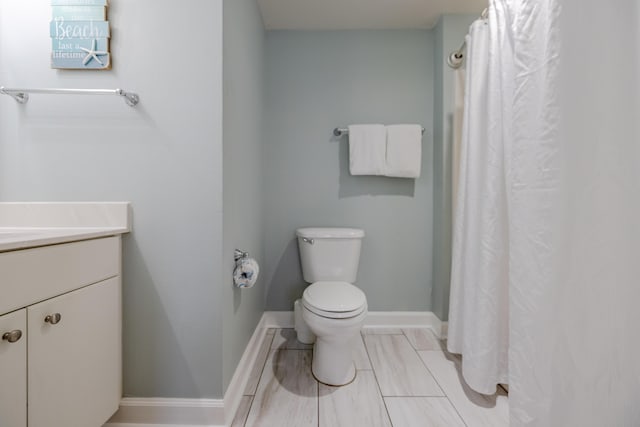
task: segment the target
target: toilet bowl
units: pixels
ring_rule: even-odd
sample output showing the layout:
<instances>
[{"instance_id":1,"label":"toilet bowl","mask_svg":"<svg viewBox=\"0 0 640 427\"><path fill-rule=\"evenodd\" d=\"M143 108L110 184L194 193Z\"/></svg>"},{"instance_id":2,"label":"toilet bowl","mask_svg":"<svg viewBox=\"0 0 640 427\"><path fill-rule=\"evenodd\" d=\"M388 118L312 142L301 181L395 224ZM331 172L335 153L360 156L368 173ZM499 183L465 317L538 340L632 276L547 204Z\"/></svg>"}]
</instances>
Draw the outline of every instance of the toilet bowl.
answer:
<instances>
[{"instance_id":1,"label":"toilet bowl","mask_svg":"<svg viewBox=\"0 0 640 427\"><path fill-rule=\"evenodd\" d=\"M302 316L296 316L296 329L302 341L307 342L315 337L312 371L317 380L328 385L338 386L350 383L355 378L356 372L353 360L353 345L367 315L367 303L365 293L353 284L356 280L362 239L365 231L349 228L301 228L296 231L304 280L311 284L305 289L302 299L295 304Z\"/></svg>"},{"instance_id":2,"label":"toilet bowl","mask_svg":"<svg viewBox=\"0 0 640 427\"><path fill-rule=\"evenodd\" d=\"M303 320L316 337L313 354L312 371L315 378L322 383L334 386L347 385L355 379L356 371L353 359L353 349L354 338L358 336L367 314L367 307L366 298L363 292L353 285L345 282L317 282L306 288L302 299L303 309L302 314Z\"/></svg>"}]
</instances>

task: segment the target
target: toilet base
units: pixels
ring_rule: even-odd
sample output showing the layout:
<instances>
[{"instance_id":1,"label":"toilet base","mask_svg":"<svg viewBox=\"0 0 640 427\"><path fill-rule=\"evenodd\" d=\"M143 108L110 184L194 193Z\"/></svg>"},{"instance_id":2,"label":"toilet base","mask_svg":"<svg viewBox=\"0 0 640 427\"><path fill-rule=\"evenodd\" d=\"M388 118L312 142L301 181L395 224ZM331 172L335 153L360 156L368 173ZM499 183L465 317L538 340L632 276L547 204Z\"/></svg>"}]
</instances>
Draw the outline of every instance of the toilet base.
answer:
<instances>
[{"instance_id":1,"label":"toilet base","mask_svg":"<svg viewBox=\"0 0 640 427\"><path fill-rule=\"evenodd\" d=\"M302 301L303 300L299 299L294 302L294 328L298 341L304 344L314 344L316 340L316 337L306 323L303 318L303 313Z\"/></svg>"},{"instance_id":2,"label":"toilet base","mask_svg":"<svg viewBox=\"0 0 640 427\"><path fill-rule=\"evenodd\" d=\"M345 342L341 339L337 346L335 340L318 338L317 336L313 351L312 372L316 380L324 384L332 386L342 386L354 382L356 375L355 365L353 361L353 346L349 341Z\"/></svg>"},{"instance_id":3,"label":"toilet base","mask_svg":"<svg viewBox=\"0 0 640 427\"><path fill-rule=\"evenodd\" d=\"M356 373L353 356L355 340L359 336L362 326L367 315L367 308L366 303L359 313L353 317L341 318L332 318L321 316L309 310L303 301L303 319L316 338L313 350L312 373L318 381L328 385L339 386L348 384L354 380Z\"/></svg>"}]
</instances>

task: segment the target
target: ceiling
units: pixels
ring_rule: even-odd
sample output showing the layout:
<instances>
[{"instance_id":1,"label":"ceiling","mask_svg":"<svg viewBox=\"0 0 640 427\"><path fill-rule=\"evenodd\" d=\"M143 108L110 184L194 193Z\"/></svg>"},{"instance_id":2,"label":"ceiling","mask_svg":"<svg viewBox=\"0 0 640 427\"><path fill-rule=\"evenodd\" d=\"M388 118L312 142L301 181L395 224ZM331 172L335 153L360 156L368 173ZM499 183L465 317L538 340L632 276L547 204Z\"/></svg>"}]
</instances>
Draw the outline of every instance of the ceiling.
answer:
<instances>
[{"instance_id":1,"label":"ceiling","mask_svg":"<svg viewBox=\"0 0 640 427\"><path fill-rule=\"evenodd\" d=\"M282 29L297 30L333 30L356 29L428 29L434 27L442 14L457 13L470 13L479 15L488 4L488 0L258 0L266 30Z\"/></svg>"}]
</instances>

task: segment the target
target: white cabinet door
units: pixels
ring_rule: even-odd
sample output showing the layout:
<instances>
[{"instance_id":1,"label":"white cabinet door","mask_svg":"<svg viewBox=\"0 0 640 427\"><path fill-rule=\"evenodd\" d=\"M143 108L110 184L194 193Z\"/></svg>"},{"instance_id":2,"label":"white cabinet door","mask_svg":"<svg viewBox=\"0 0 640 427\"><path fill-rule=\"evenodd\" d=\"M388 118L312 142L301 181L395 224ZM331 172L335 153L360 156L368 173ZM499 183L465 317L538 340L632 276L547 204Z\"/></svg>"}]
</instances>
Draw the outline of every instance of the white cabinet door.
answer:
<instances>
[{"instance_id":1,"label":"white cabinet door","mask_svg":"<svg viewBox=\"0 0 640 427\"><path fill-rule=\"evenodd\" d=\"M26 335L27 329L27 317L26 310L21 310L0 317L0 426L27 427L27 339Z\"/></svg>"},{"instance_id":2,"label":"white cabinet door","mask_svg":"<svg viewBox=\"0 0 640 427\"><path fill-rule=\"evenodd\" d=\"M28 342L29 351L28 366L28 409L29 427L101 427L117 409L121 396L121 293L120 278L116 277L63 295L27 308L29 329Z\"/></svg>"}]
</instances>

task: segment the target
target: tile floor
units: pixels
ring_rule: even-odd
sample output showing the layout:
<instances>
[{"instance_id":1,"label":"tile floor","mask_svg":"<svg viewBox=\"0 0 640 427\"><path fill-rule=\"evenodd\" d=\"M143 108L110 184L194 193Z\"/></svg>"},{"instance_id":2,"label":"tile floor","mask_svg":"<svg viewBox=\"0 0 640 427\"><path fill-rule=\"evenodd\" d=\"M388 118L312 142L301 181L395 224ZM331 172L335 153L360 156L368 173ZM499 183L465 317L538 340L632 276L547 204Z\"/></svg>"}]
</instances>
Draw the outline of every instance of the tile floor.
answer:
<instances>
[{"instance_id":1,"label":"tile floor","mask_svg":"<svg viewBox=\"0 0 640 427\"><path fill-rule=\"evenodd\" d=\"M366 328L357 340L354 358L358 372L354 383L341 387L333 387L318 383L311 374L312 346L299 343L292 329L272 329L267 332L232 426L297 427L309 426L322 427L466 427L495 427L508 426L508 409L507 394L501 389L491 397L473 392L461 378L459 357L445 351L446 345L428 329L374 329Z\"/></svg>"}]
</instances>

